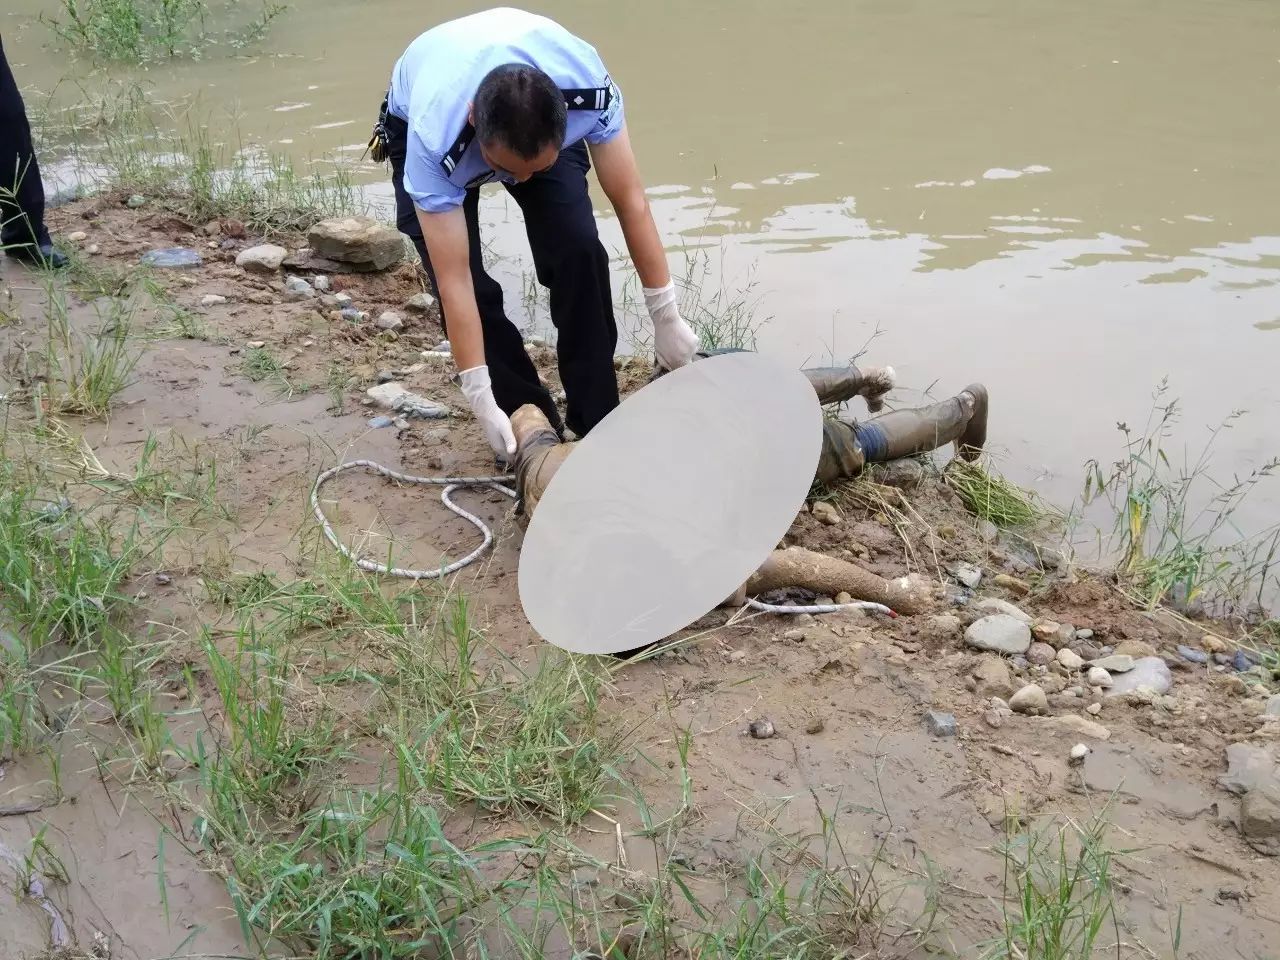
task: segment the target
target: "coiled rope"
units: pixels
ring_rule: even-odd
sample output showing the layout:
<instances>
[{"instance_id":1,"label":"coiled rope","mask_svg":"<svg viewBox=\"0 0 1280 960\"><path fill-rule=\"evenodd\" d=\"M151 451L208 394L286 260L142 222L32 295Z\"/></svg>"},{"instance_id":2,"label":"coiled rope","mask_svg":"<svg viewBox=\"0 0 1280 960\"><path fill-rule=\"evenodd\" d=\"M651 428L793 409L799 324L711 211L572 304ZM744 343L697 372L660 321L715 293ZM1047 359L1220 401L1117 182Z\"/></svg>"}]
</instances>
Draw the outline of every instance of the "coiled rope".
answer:
<instances>
[{"instance_id":1,"label":"coiled rope","mask_svg":"<svg viewBox=\"0 0 1280 960\"><path fill-rule=\"evenodd\" d=\"M492 544L493 532L482 520L453 501L451 495L458 490L472 488L489 488L516 500L518 492L506 484L515 481L514 475L463 477L427 477L402 473L365 458L341 463L321 473L312 488L310 501L313 512L326 538L338 551L365 571L415 580L443 578L473 563ZM320 505L320 491L324 484L340 474L353 469L364 469L394 480L409 484L444 487L440 498L447 509L473 525L482 535L482 543L463 558L433 570L393 567L363 558L349 548L340 540ZM856 601L844 604L788 605L769 604L749 598L745 601L748 607L764 612L778 614L823 614L858 609L881 613L896 618L897 614L887 606L869 601Z\"/></svg>"}]
</instances>

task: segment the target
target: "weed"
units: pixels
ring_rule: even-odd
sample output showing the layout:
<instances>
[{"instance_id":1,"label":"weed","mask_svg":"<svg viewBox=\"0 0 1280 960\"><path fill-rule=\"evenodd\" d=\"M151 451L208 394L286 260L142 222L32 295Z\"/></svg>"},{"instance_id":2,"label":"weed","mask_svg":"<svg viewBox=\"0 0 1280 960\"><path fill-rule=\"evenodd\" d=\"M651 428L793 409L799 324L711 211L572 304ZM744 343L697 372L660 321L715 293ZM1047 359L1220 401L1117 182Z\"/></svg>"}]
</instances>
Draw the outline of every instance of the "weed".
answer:
<instances>
[{"instance_id":1,"label":"weed","mask_svg":"<svg viewBox=\"0 0 1280 960\"><path fill-rule=\"evenodd\" d=\"M1232 518L1256 487L1280 468L1280 458L1273 458L1226 485L1208 475L1214 442L1243 415L1237 410L1211 431L1200 453L1176 467L1166 450L1179 415L1177 400L1167 400L1167 380L1157 387L1153 409L1141 433L1123 423L1117 424L1125 442L1125 454L1105 474L1098 461L1089 462L1083 497L1085 505L1105 496L1115 516L1112 538L1117 541L1120 573L1130 584L1140 602L1152 609L1168 598L1184 608L1203 601L1218 607L1218 612L1237 612L1259 606L1275 584L1274 567L1280 544L1280 524L1246 537L1236 526ZM1206 498L1200 492L1205 485L1214 493Z\"/></svg>"},{"instance_id":2,"label":"weed","mask_svg":"<svg viewBox=\"0 0 1280 960\"><path fill-rule=\"evenodd\" d=\"M129 338L134 308L132 303L111 298L106 316L98 312L99 328L95 333L84 335L75 331L70 319L63 290L51 282L46 284L47 341L45 359L45 380L52 389L51 404L53 412L102 417L109 412L116 399L131 383L131 375L141 355Z\"/></svg>"},{"instance_id":3,"label":"weed","mask_svg":"<svg viewBox=\"0 0 1280 960\"><path fill-rule=\"evenodd\" d=\"M275 384L278 390L287 395L293 393L293 387L288 379L286 366L265 347L252 347L245 351L240 366L241 373L248 379L254 382L270 382Z\"/></svg>"},{"instance_id":4,"label":"weed","mask_svg":"<svg viewBox=\"0 0 1280 960\"><path fill-rule=\"evenodd\" d=\"M976 462L969 462L956 457L948 463L943 473L943 479L960 497L965 506L974 514L1003 528L1028 528L1036 525L1053 515L1054 511L1033 495L1012 483L1002 476Z\"/></svg>"},{"instance_id":5,"label":"weed","mask_svg":"<svg viewBox=\"0 0 1280 960\"><path fill-rule=\"evenodd\" d=\"M208 0L61 0L63 16L48 21L59 37L79 52L104 59L137 63L197 54L205 47L218 41L206 30L212 12ZM268 2L254 19L240 28L226 33L225 41L238 47L261 39L270 23L284 11L284 4ZM229 10L235 3L221 4Z\"/></svg>"}]
</instances>

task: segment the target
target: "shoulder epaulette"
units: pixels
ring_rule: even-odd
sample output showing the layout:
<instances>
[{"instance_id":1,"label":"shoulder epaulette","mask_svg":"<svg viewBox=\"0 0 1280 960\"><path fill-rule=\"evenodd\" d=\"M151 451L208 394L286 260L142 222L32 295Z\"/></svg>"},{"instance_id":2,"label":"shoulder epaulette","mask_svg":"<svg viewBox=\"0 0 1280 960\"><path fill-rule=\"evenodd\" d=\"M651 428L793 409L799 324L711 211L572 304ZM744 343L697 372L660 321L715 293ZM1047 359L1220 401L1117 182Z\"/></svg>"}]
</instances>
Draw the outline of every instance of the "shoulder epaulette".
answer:
<instances>
[{"instance_id":1,"label":"shoulder epaulette","mask_svg":"<svg viewBox=\"0 0 1280 960\"><path fill-rule=\"evenodd\" d=\"M475 134L474 127L468 122L440 162L447 175L452 175L463 155L474 139Z\"/></svg>"}]
</instances>

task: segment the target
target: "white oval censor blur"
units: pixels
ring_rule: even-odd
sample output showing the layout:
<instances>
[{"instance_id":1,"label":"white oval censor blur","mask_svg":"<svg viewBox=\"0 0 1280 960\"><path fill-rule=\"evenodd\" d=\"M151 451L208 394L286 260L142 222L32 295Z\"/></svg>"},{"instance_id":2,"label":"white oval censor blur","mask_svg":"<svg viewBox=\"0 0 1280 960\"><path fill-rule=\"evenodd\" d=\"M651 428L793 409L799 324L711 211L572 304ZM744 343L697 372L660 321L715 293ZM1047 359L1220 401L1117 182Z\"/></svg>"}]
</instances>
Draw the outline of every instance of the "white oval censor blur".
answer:
<instances>
[{"instance_id":1,"label":"white oval censor blur","mask_svg":"<svg viewBox=\"0 0 1280 960\"><path fill-rule=\"evenodd\" d=\"M518 576L520 598L531 625L547 642L576 653L612 654L653 644L688 626L730 597L765 560L791 525L812 484L822 441L822 412L811 384L802 373L754 353L731 353L695 361L643 387L602 420L560 466L531 517L524 540Z\"/></svg>"}]
</instances>

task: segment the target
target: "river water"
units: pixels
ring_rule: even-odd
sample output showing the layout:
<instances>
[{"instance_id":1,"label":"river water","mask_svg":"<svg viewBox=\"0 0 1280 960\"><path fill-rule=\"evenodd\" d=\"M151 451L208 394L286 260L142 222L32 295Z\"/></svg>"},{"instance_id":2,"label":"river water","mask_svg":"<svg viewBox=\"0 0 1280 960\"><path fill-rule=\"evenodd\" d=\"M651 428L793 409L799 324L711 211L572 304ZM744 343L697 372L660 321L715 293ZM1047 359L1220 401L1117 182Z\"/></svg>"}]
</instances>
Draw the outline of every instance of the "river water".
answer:
<instances>
[{"instance_id":1,"label":"river water","mask_svg":"<svg viewBox=\"0 0 1280 960\"><path fill-rule=\"evenodd\" d=\"M1122 451L1117 422L1141 426L1163 377L1184 411L1171 454L1198 451L1210 428L1236 409L1247 413L1217 441L1212 470L1221 480L1252 469L1280 450L1280 7L1270 0L1129 0L1117 2L861 0L785 5L747 0L703 0L699 3L550 0L532 5L594 42L626 95L629 124L659 223L677 260L681 248L708 258L708 296L721 286L731 301L743 290L760 321L759 347L795 363L826 362L867 349L867 362L894 364L904 385L901 402L948 396L975 380L992 390L992 450L1005 473L1066 507L1079 495L1088 459L1109 461ZM456 2L297 0L260 43L244 51L217 48L199 61L132 71L156 105L196 102L212 126L288 154L300 168L332 156L359 158L394 59L421 29L482 5ZM68 75L92 88L96 76L61 50L37 15L57 13L54 0L8 0L0 27L16 75L32 101L59 103L76 96ZM532 270L515 204L490 187L484 218L514 319L523 319L522 278ZM1240 513L1241 526L1256 531L1275 522L1280 493L1272 484ZM366 163L356 173L375 199L390 196L384 170ZM599 212L606 245L622 252L620 233L604 203Z\"/></svg>"}]
</instances>

